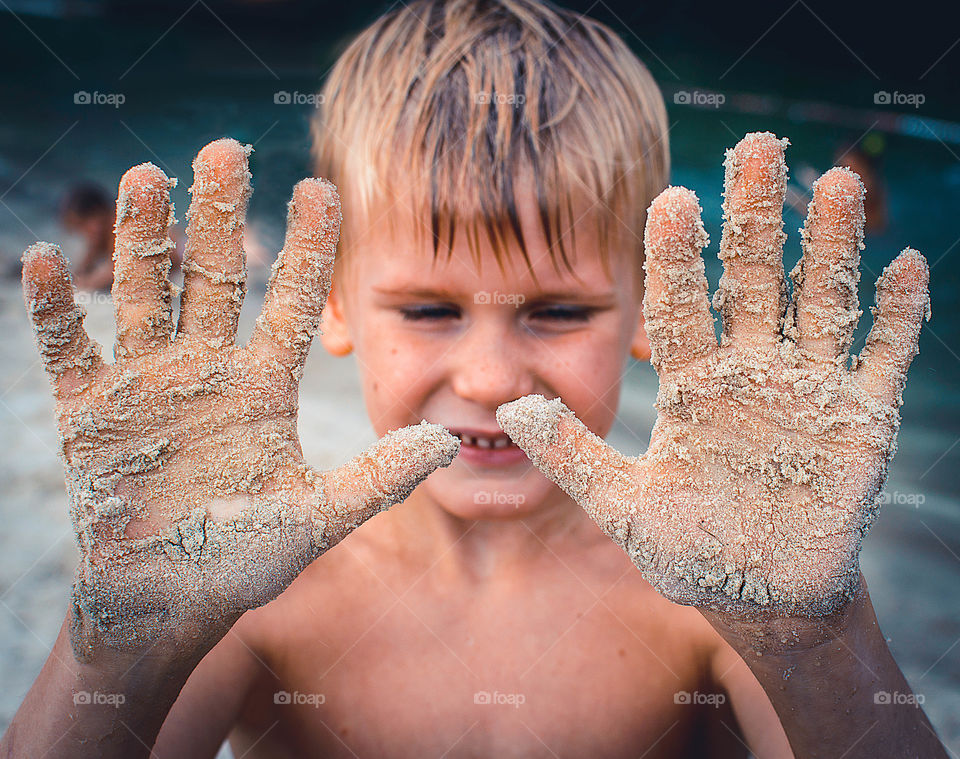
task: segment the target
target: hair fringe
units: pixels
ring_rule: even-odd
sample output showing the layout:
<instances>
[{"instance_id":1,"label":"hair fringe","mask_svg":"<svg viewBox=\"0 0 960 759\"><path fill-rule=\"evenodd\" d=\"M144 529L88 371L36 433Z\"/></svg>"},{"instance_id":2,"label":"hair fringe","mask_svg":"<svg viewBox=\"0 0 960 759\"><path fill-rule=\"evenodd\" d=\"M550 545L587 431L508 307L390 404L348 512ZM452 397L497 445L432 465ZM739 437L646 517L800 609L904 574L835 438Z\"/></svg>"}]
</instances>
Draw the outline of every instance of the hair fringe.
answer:
<instances>
[{"instance_id":1,"label":"hair fringe","mask_svg":"<svg viewBox=\"0 0 960 759\"><path fill-rule=\"evenodd\" d=\"M352 42L336 63L322 89L321 103L311 124L314 171L334 182L353 208L345 218L340 249L346 256L354 240L348 219L359 212L369 224L374 206L409 193L419 219L428 219L435 258L443 243L451 256L458 224L465 224L469 250L479 263L481 227L502 269L513 236L528 267L533 268L517 208L518 184L526 177L535 195L540 225L554 266L573 272L575 207L598 208L599 238L605 268L608 262L612 223L621 224L641 241L647 206L666 185L669 171L669 145L665 106L650 72L613 31L596 21L538 0L417 0L386 13Z\"/></svg>"}]
</instances>

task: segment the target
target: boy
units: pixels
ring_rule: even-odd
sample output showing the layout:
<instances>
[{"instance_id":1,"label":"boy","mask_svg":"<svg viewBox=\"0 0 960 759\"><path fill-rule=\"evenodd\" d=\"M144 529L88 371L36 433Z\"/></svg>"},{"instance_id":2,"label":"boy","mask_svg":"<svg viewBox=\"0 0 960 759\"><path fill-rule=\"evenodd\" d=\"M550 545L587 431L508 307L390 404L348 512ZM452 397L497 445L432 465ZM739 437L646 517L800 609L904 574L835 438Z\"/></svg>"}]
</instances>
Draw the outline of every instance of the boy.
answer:
<instances>
[{"instance_id":1,"label":"boy","mask_svg":"<svg viewBox=\"0 0 960 759\"><path fill-rule=\"evenodd\" d=\"M914 349L926 302L926 265L917 254L902 255L884 278L876 330L865 352L857 407L836 400L850 324L862 196L854 176L835 170L818 183L805 238L802 298L783 316L780 214L784 183L783 144L770 135L750 135L729 156L721 309L725 341L714 346L699 252L705 241L692 193L672 187L642 213L667 180L664 106L648 73L615 36L595 23L529 0L452 1L408 5L383 17L346 51L328 81L315 141L318 172L336 179L348 210L321 339L333 355L356 352L368 411L378 435L401 427L345 468L322 475L303 464L296 435L296 386L329 282L340 211L330 185L309 179L295 188L286 242L250 344L233 345L244 280L240 225L248 194L246 150L228 139L206 146L196 161L183 298L175 339L165 264L168 182L155 166L135 167L122 180L117 247L118 368L103 366L79 325L59 253L38 245L25 255L24 288L54 387L82 556L71 617L3 742L11 756L213 756L227 734L236 756L746 756L814 756L945 755L923 714L911 704L877 705L876 692L910 693L877 628L851 543L893 444L898 386ZM624 460L601 442L613 422L625 357L652 358L664 383L650 452ZM861 441L849 433L855 410L875 432ZM647 291L641 289L639 241L646 222ZM76 704L75 693L113 694L112 702ZM873 475L859 483L835 475L855 467ZM357 524L398 500L403 502L354 533Z\"/></svg>"}]
</instances>

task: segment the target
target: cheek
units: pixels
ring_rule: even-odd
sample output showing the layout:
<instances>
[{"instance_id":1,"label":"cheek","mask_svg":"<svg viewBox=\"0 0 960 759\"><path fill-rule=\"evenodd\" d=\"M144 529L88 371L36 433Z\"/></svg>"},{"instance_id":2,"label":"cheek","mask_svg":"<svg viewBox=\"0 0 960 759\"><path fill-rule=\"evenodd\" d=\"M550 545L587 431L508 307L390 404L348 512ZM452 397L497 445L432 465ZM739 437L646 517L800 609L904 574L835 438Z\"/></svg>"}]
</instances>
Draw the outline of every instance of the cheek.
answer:
<instances>
[{"instance_id":1,"label":"cheek","mask_svg":"<svg viewBox=\"0 0 960 759\"><path fill-rule=\"evenodd\" d=\"M627 345L621 335L613 330L598 330L579 336L571 336L567 344L551 345L550 375L544 378L550 386L586 425L597 434L604 435L612 427L618 405L620 387L626 364Z\"/></svg>"},{"instance_id":2,"label":"cheek","mask_svg":"<svg viewBox=\"0 0 960 759\"><path fill-rule=\"evenodd\" d=\"M367 324L356 350L366 406L373 426L378 435L401 426L418 423L421 418L417 414L421 406L421 401L433 383L431 367L436 362L437 352L420 340L411 338L408 332L403 334L387 321Z\"/></svg>"}]
</instances>

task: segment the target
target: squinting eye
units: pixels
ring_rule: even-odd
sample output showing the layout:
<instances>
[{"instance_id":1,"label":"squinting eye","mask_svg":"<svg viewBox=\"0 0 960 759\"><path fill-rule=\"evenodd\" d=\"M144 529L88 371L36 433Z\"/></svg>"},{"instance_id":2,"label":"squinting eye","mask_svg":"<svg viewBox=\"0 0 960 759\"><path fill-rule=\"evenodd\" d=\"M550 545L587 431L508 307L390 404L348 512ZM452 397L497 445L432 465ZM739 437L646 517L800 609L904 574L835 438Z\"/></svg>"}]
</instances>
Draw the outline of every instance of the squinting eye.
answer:
<instances>
[{"instance_id":1,"label":"squinting eye","mask_svg":"<svg viewBox=\"0 0 960 759\"><path fill-rule=\"evenodd\" d=\"M550 306L552 307L542 308L532 312L531 317L538 319L543 319L555 321L582 322L589 320L594 310L588 307L570 306Z\"/></svg>"},{"instance_id":2,"label":"squinting eye","mask_svg":"<svg viewBox=\"0 0 960 759\"><path fill-rule=\"evenodd\" d=\"M404 320L411 321L438 320L452 318L459 318L460 314L459 309L453 306L443 305L424 305L422 306L412 306L400 307L399 310Z\"/></svg>"}]
</instances>

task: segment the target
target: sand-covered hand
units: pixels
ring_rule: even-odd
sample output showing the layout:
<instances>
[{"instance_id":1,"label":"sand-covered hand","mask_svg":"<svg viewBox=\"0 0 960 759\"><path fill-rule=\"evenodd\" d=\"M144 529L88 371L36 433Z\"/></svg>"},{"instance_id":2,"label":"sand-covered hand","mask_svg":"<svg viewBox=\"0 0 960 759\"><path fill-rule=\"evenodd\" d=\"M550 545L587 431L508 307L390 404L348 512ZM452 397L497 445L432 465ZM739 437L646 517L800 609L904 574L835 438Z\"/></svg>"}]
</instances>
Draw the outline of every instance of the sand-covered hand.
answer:
<instances>
[{"instance_id":1,"label":"sand-covered hand","mask_svg":"<svg viewBox=\"0 0 960 759\"><path fill-rule=\"evenodd\" d=\"M297 431L298 383L328 292L342 213L336 189L323 179L304 179L293 192L284 247L273 268L263 309L247 346L235 345L239 314L245 290L243 223L250 191L249 148L225 138L204 147L195 160L180 312L175 326L170 268L171 179L149 163L129 169L121 181L117 208L113 295L116 317L115 362L107 363L84 329L66 261L57 246L37 242L23 256L24 295L45 367L52 382L73 522L82 557L74 583L72 641L76 658L89 661L101 645L131 651L212 645L243 612L274 599L315 558L368 518L402 499L435 468L450 463L459 443L441 427L424 423L394 431L343 468L323 474L304 463Z\"/></svg>"},{"instance_id":2,"label":"sand-covered hand","mask_svg":"<svg viewBox=\"0 0 960 759\"><path fill-rule=\"evenodd\" d=\"M859 553L863 536L877 512L889 462L895 452L902 392L924 319L929 318L928 267L920 253L906 248L885 270L877 282L873 324L862 353L849 359L852 338L859 316L857 289L863 234L863 186L854 172L834 167L816 182L802 237L803 257L791 274L794 294L788 299L782 259L782 209L786 184L785 141L761 132L747 136L727 154L723 236L719 253L725 268L713 304L724 320L721 341L716 339L701 251L708 243L695 194L681 187L669 187L650 206L646 230L644 317L659 380L658 417L645 455L623 457L590 431L558 400L529 395L499 408L499 424L543 472L573 497L626 552L656 589L673 601L736 614L768 612L815 617L838 611L859 587Z\"/></svg>"}]
</instances>

